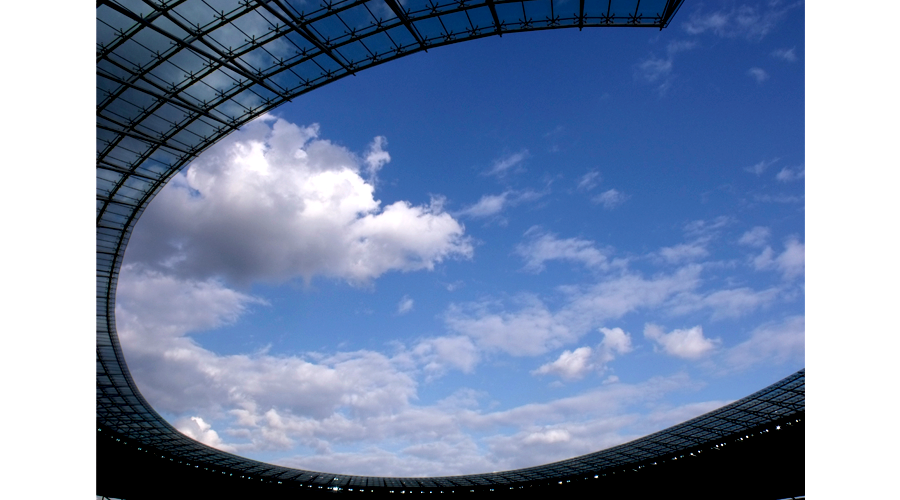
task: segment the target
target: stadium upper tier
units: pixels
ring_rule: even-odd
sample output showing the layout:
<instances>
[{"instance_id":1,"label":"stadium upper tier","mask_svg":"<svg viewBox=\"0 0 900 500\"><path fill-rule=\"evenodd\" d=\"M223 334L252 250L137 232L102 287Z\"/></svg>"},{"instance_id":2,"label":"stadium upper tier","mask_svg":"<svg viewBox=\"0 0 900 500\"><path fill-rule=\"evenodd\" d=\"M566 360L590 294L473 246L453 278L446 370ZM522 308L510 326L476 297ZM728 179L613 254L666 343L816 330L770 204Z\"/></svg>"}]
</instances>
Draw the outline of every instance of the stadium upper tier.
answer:
<instances>
[{"instance_id":1,"label":"stadium upper tier","mask_svg":"<svg viewBox=\"0 0 900 500\"><path fill-rule=\"evenodd\" d=\"M169 179L205 149L249 121L294 98L343 77L404 56L448 44L490 36L547 29L602 27L666 27L683 0L576 1L542 0L380 0L303 2L290 0L122 0L97 2L97 339L97 429L152 448L172 459L271 482L337 487L352 485L380 488L414 487L418 488L506 486L582 475L675 457L687 450L714 445L718 439L757 429L804 413L804 371L731 405L630 444L552 464L508 472L437 478L378 478L311 472L270 465L218 451L185 437L159 416L141 395L129 373L115 331L115 297L117 278L129 237L143 210Z\"/></svg>"}]
</instances>

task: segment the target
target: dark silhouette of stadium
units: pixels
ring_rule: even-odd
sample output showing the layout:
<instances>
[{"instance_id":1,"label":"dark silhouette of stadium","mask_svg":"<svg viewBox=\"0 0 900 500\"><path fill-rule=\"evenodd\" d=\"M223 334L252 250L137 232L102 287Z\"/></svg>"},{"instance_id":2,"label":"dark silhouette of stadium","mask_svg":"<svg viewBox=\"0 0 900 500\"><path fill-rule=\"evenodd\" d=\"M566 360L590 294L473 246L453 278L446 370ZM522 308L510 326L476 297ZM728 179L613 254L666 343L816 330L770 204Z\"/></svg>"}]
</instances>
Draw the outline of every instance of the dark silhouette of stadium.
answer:
<instances>
[{"instance_id":1,"label":"dark silhouette of stadium","mask_svg":"<svg viewBox=\"0 0 900 500\"><path fill-rule=\"evenodd\" d=\"M307 92L370 67L431 48L484 37L548 29L609 27L666 28L683 0L571 0L407 0L325 0L300 7L290 0L233 0L227 10L199 0L97 1L97 201L96 236L97 274L97 495L126 499L224 497L285 498L328 493L404 494L409 493L521 495L525 490L637 498L674 495L697 498L784 498L804 495L804 370L727 406L649 436L613 448L551 464L503 472L442 477L373 477L306 471L267 464L216 450L185 437L159 416L143 398L128 371L117 336L114 316L116 283L129 236L144 209L169 179L205 149L257 116ZM289 50L269 50L276 39Z\"/></svg>"}]
</instances>

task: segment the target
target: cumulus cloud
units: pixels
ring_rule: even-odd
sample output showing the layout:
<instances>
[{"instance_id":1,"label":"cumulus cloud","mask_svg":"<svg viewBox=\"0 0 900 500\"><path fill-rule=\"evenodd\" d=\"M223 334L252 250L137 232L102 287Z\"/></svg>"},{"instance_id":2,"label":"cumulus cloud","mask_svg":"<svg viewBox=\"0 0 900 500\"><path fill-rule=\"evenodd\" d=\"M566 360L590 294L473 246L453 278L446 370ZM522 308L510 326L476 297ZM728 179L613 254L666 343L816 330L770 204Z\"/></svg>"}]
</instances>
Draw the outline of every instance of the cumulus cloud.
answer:
<instances>
[{"instance_id":1,"label":"cumulus cloud","mask_svg":"<svg viewBox=\"0 0 900 500\"><path fill-rule=\"evenodd\" d=\"M744 233L738 241L739 244L755 247L761 247L766 244L771 234L771 232L769 228L761 226L757 226Z\"/></svg>"},{"instance_id":2,"label":"cumulus cloud","mask_svg":"<svg viewBox=\"0 0 900 500\"><path fill-rule=\"evenodd\" d=\"M383 149L387 144L387 140L382 136L377 136L372 142L367 150L365 155L366 171L368 175L370 183L375 184L377 174L386 163L390 162L390 156L388 152Z\"/></svg>"},{"instance_id":3,"label":"cumulus cloud","mask_svg":"<svg viewBox=\"0 0 900 500\"><path fill-rule=\"evenodd\" d=\"M629 196L615 189L610 189L592 198L592 202L601 205L606 209L612 209L624 203L629 197Z\"/></svg>"},{"instance_id":4,"label":"cumulus cloud","mask_svg":"<svg viewBox=\"0 0 900 500\"><path fill-rule=\"evenodd\" d=\"M578 348L572 351L566 350L554 361L547 363L532 371L532 375L555 375L567 380L576 380L582 378L591 371L602 372L606 370L606 365L615 359L616 354L625 354L632 350L631 336L620 328L604 328L598 330L604 337L601 343L594 349L587 346Z\"/></svg>"},{"instance_id":5,"label":"cumulus cloud","mask_svg":"<svg viewBox=\"0 0 900 500\"><path fill-rule=\"evenodd\" d=\"M748 70L748 75L755 79L757 83L761 83L768 79L769 77L768 73L764 69L757 67L753 67Z\"/></svg>"},{"instance_id":6,"label":"cumulus cloud","mask_svg":"<svg viewBox=\"0 0 900 500\"><path fill-rule=\"evenodd\" d=\"M581 347L572 351L566 350L554 361L543 365L532 372L532 374L541 375L553 374L565 379L572 380L581 378L588 372L594 369L594 364L590 362L593 352L590 347Z\"/></svg>"},{"instance_id":7,"label":"cumulus cloud","mask_svg":"<svg viewBox=\"0 0 900 500\"><path fill-rule=\"evenodd\" d=\"M228 452L237 452L236 448L223 442L216 431L212 429L210 424L206 422L200 417L192 416L193 417L181 419L175 423L176 429L183 434L195 440L212 447Z\"/></svg>"},{"instance_id":8,"label":"cumulus cloud","mask_svg":"<svg viewBox=\"0 0 900 500\"><path fill-rule=\"evenodd\" d=\"M780 271L785 279L792 279L805 273L805 245L795 237L786 240L784 251L776 256L774 251L769 245L757 256L752 261L753 266L758 270L767 270L774 269Z\"/></svg>"},{"instance_id":9,"label":"cumulus cloud","mask_svg":"<svg viewBox=\"0 0 900 500\"><path fill-rule=\"evenodd\" d=\"M805 178L805 167L784 167L776 176L776 180L783 182L789 182Z\"/></svg>"},{"instance_id":10,"label":"cumulus cloud","mask_svg":"<svg viewBox=\"0 0 900 500\"><path fill-rule=\"evenodd\" d=\"M362 284L389 271L412 271L431 268L446 258L466 258L472 255L472 247L464 234L464 226L442 210L439 202L417 206L401 200L384 206L374 198L374 185L361 176L364 163L371 180L389 160L384 138L377 136L362 159L346 149L319 138L318 126L302 127L268 116L251 123L211 148L164 188L144 214L128 248L128 260L166 269L180 276L196 278L219 276L245 284L255 281L283 282L300 276L307 281L320 274Z\"/></svg>"},{"instance_id":11,"label":"cumulus cloud","mask_svg":"<svg viewBox=\"0 0 900 500\"><path fill-rule=\"evenodd\" d=\"M525 234L527 241L516 246L516 251L525 261L525 269L532 272L543 272L545 262L553 260L566 260L579 263L590 269L605 269L609 267L606 255L597 248L592 241L577 238L559 239L554 234L542 232L539 227L532 227Z\"/></svg>"},{"instance_id":12,"label":"cumulus cloud","mask_svg":"<svg viewBox=\"0 0 900 500\"><path fill-rule=\"evenodd\" d=\"M465 373L471 373L480 360L481 356L479 351L470 338L465 336L446 336L421 340L412 350L412 354L429 374L433 376L442 374L449 369L457 369Z\"/></svg>"},{"instance_id":13,"label":"cumulus cloud","mask_svg":"<svg viewBox=\"0 0 900 500\"><path fill-rule=\"evenodd\" d=\"M645 325L644 336L649 339L654 341L663 352L672 356L687 359L698 359L712 352L722 340L719 339L709 339L704 337L702 327L698 325L689 329L676 329L666 334L660 326L649 323Z\"/></svg>"},{"instance_id":14,"label":"cumulus cloud","mask_svg":"<svg viewBox=\"0 0 900 500\"><path fill-rule=\"evenodd\" d=\"M119 292L117 315L119 331L132 373L145 396L157 410L174 417L175 426L186 435L220 449L242 454L270 451L273 462L293 467L326 468L364 475L447 475L499 470L542 463L623 442L673 423L649 419L631 407L643 408L669 393L693 384L682 376L655 378L638 384L612 383L576 396L496 410L481 407L479 395L466 390L430 405L418 405L414 370L403 356L393 358L373 351L340 352L331 354L271 356L264 351L251 354L225 355L206 350L190 337L189 327L201 329L234 321L264 305L251 296L230 291L219 282L164 277L157 272L126 265L123 274L133 273ZM422 340L408 352L427 375L453 368L469 372L478 361L479 351L469 337L449 336ZM626 334L618 329L604 329L604 340L593 350L593 363L606 362L631 348ZM340 449L350 444L356 448L352 453Z\"/></svg>"}]
</instances>

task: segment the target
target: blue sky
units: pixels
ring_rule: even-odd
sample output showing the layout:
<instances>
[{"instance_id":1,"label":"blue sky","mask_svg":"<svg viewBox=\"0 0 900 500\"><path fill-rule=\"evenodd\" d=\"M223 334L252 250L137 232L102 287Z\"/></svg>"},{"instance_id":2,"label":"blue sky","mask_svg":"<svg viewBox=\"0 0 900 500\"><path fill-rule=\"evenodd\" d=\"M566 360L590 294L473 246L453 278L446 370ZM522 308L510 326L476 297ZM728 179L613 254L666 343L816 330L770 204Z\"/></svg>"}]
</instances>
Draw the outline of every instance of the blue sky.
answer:
<instances>
[{"instance_id":1,"label":"blue sky","mask_svg":"<svg viewBox=\"0 0 900 500\"><path fill-rule=\"evenodd\" d=\"M804 6L789 2L685 4L667 30L566 30L495 37L432 50L362 72L295 100L222 140L171 182L142 215L129 245L117 293L117 324L129 366L145 398L181 431L211 445L264 461L315 470L377 475L450 475L530 466L602 449L683 421L753 392L805 366L805 293Z\"/></svg>"}]
</instances>

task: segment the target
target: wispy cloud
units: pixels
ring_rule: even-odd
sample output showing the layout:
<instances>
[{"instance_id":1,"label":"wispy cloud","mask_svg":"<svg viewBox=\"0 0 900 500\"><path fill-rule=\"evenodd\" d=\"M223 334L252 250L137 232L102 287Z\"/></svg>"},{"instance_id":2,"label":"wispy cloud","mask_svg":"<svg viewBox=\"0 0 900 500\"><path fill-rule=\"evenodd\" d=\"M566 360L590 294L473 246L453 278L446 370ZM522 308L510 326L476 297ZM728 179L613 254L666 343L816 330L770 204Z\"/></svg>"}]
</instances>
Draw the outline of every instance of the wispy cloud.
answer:
<instances>
[{"instance_id":1,"label":"wispy cloud","mask_svg":"<svg viewBox=\"0 0 900 500\"><path fill-rule=\"evenodd\" d=\"M748 70L747 74L757 81L757 83L760 84L768 79L769 79L769 75L764 69L757 67L753 67Z\"/></svg>"},{"instance_id":2,"label":"wispy cloud","mask_svg":"<svg viewBox=\"0 0 900 500\"><path fill-rule=\"evenodd\" d=\"M757 247L761 247L765 245L771 235L771 232L769 228L761 226L757 226L744 233L738 241L739 244Z\"/></svg>"},{"instance_id":3,"label":"wispy cloud","mask_svg":"<svg viewBox=\"0 0 900 500\"><path fill-rule=\"evenodd\" d=\"M657 91L660 96L664 96L668 91L672 84L673 76L674 58L675 54L693 49L699 45L695 41L673 40L667 45L665 58L650 56L637 64L635 74L635 78L655 85Z\"/></svg>"},{"instance_id":4,"label":"wispy cloud","mask_svg":"<svg viewBox=\"0 0 900 500\"><path fill-rule=\"evenodd\" d=\"M789 62L793 62L797 61L797 56L795 52L795 48L793 47L789 49L778 49L774 50L771 54L774 58Z\"/></svg>"},{"instance_id":5,"label":"wispy cloud","mask_svg":"<svg viewBox=\"0 0 900 500\"><path fill-rule=\"evenodd\" d=\"M739 5L713 11L703 11L702 6L693 12L682 26L685 31L692 35L711 33L721 37L730 38L745 38L751 41L759 41L773 31L791 9L799 7L802 3L798 2L787 5L780 5L780 1L759 5Z\"/></svg>"},{"instance_id":6,"label":"wispy cloud","mask_svg":"<svg viewBox=\"0 0 900 500\"><path fill-rule=\"evenodd\" d=\"M476 203L465 208L458 212L457 216L465 216L477 218L482 218L494 216L502 212L505 207L508 203L508 199L511 193L510 190L496 195L483 195Z\"/></svg>"},{"instance_id":7,"label":"wispy cloud","mask_svg":"<svg viewBox=\"0 0 900 500\"><path fill-rule=\"evenodd\" d=\"M494 161L490 169L483 173L486 175L490 175L500 177L504 176L511 171L518 168L524 160L530 156L527 148L520 151L500 158Z\"/></svg>"},{"instance_id":8,"label":"wispy cloud","mask_svg":"<svg viewBox=\"0 0 900 500\"><path fill-rule=\"evenodd\" d=\"M523 190L519 191L509 190L495 195L484 195L475 203L466 207L454 214L459 217L482 218L489 218L499 216L506 208L517 206L521 204L535 201L546 195L546 192L539 192L531 190Z\"/></svg>"},{"instance_id":9,"label":"wispy cloud","mask_svg":"<svg viewBox=\"0 0 900 500\"><path fill-rule=\"evenodd\" d=\"M403 315L408 313L413 310L414 300L405 294L398 303L397 310L397 315Z\"/></svg>"},{"instance_id":10,"label":"wispy cloud","mask_svg":"<svg viewBox=\"0 0 900 500\"><path fill-rule=\"evenodd\" d=\"M752 173L758 176L762 175L767 169L779 160L779 158L775 158L770 160L763 160L753 165L744 168L745 171Z\"/></svg>"},{"instance_id":11,"label":"wispy cloud","mask_svg":"<svg viewBox=\"0 0 900 500\"><path fill-rule=\"evenodd\" d=\"M774 251L770 246L766 246L764 250L758 255L752 259L753 266L758 270L776 270L780 271L785 279L792 279L805 273L805 245L795 237L786 239L783 252L776 256Z\"/></svg>"},{"instance_id":12,"label":"wispy cloud","mask_svg":"<svg viewBox=\"0 0 900 500\"><path fill-rule=\"evenodd\" d=\"M577 187L577 191L590 191L599 184L603 180L599 172L595 170L588 172L580 178Z\"/></svg>"},{"instance_id":13,"label":"wispy cloud","mask_svg":"<svg viewBox=\"0 0 900 500\"><path fill-rule=\"evenodd\" d=\"M805 353L805 316L793 316L781 321L764 324L753 330L747 340L727 350L724 356L723 369L727 371L743 370L752 366L762 364L780 364L793 360L803 360Z\"/></svg>"},{"instance_id":14,"label":"wispy cloud","mask_svg":"<svg viewBox=\"0 0 900 500\"><path fill-rule=\"evenodd\" d=\"M545 262L553 260L565 260L579 263L590 269L604 269L608 268L607 256L595 246L593 241L576 238L559 239L554 234L543 232L539 227L532 227L525 234L527 241L516 246L516 253L526 261L525 269L532 272L543 272Z\"/></svg>"},{"instance_id":15,"label":"wispy cloud","mask_svg":"<svg viewBox=\"0 0 900 500\"><path fill-rule=\"evenodd\" d=\"M798 166L796 167L784 167L776 176L776 180L783 182L789 182L805 178L805 167Z\"/></svg>"},{"instance_id":16,"label":"wispy cloud","mask_svg":"<svg viewBox=\"0 0 900 500\"><path fill-rule=\"evenodd\" d=\"M593 203L602 205L605 209L610 210L619 206L629 199L630 196L623 193L615 189L610 189L592 198Z\"/></svg>"}]
</instances>

